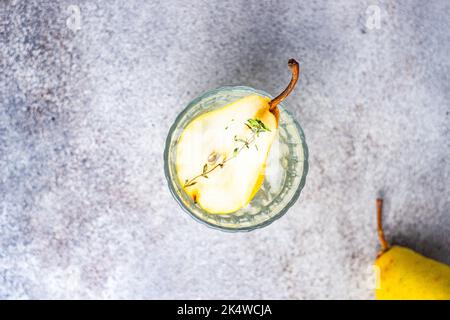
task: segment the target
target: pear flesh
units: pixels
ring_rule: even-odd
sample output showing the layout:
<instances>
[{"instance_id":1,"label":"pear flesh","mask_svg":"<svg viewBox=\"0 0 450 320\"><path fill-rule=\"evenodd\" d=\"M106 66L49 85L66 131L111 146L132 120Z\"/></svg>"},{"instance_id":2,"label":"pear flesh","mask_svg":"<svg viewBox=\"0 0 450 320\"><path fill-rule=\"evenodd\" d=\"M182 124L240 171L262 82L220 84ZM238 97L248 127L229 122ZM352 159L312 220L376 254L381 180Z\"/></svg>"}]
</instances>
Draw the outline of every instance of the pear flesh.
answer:
<instances>
[{"instance_id":1,"label":"pear flesh","mask_svg":"<svg viewBox=\"0 0 450 320\"><path fill-rule=\"evenodd\" d=\"M375 264L379 269L380 282L376 292L376 299L381 300L389 300L393 299L398 300L450 300L450 266L425 257L407 248L398 246L393 246L377 258Z\"/></svg>"},{"instance_id":2,"label":"pear flesh","mask_svg":"<svg viewBox=\"0 0 450 320\"><path fill-rule=\"evenodd\" d=\"M179 181L184 187L185 192L201 207L207 212L215 214L225 214L234 212L242 208L249 203L261 186L263 181L267 157L277 132L278 123L276 115L270 111L269 98L252 94L213 111L200 115L187 125L181 135L177 145L176 154L176 168ZM249 119L261 121L267 130L256 134L246 124ZM185 183L192 180L191 185Z\"/></svg>"}]
</instances>

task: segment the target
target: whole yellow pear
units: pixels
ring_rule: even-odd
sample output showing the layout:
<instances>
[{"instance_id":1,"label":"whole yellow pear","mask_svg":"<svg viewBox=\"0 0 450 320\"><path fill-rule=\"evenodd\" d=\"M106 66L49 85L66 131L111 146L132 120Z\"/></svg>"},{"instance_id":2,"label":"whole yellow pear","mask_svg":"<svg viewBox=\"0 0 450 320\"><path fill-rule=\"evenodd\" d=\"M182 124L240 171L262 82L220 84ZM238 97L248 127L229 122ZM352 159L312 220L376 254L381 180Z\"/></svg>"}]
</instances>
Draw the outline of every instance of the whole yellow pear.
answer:
<instances>
[{"instance_id":1,"label":"whole yellow pear","mask_svg":"<svg viewBox=\"0 0 450 320\"><path fill-rule=\"evenodd\" d=\"M440 262L433 260L415 252L411 249L399 246L394 246L390 247L384 237L381 221L382 200L377 198L378 232L382 249L375 262L379 277L378 286L375 293L377 300L450 300L450 266Z\"/></svg>"}]
</instances>

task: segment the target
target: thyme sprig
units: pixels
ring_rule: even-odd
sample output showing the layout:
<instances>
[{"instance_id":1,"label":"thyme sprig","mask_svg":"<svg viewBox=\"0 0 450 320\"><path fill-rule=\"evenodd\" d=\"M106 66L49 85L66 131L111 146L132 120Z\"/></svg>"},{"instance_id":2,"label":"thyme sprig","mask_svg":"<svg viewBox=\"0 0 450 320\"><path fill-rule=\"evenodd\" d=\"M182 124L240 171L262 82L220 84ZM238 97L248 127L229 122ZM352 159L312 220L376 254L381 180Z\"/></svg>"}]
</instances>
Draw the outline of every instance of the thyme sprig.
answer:
<instances>
[{"instance_id":1,"label":"thyme sprig","mask_svg":"<svg viewBox=\"0 0 450 320\"><path fill-rule=\"evenodd\" d=\"M261 120L254 118L256 119L248 119L244 124L252 131L249 137L244 139L239 137L236 134L233 141L241 143L241 145L233 149L233 155L229 158L223 157L219 163L214 164L217 160L218 155L213 152L208 158L208 162L203 165L202 173L190 179L185 180L184 188L186 188L194 185L198 182L196 180L201 177L208 178L208 174L220 167L221 169L229 161L233 159L245 148L249 148L252 143L255 142L256 137L259 137L259 133L271 131ZM258 149L255 143L255 147L258 151ZM229 128L226 126L225 130ZM211 161L213 164L209 164ZM210 160L213 159L213 161Z\"/></svg>"}]
</instances>

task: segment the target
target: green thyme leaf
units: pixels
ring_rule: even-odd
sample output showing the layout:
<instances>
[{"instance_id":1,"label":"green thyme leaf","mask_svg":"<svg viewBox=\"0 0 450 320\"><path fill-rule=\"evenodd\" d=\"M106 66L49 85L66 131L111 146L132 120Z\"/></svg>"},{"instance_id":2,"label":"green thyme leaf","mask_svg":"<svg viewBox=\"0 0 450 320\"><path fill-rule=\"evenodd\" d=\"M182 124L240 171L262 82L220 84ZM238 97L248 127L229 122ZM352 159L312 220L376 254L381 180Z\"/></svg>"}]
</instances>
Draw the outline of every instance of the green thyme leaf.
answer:
<instances>
[{"instance_id":1,"label":"green thyme leaf","mask_svg":"<svg viewBox=\"0 0 450 320\"><path fill-rule=\"evenodd\" d=\"M208 165L206 164L204 164L203 169L203 173L204 175L207 171Z\"/></svg>"},{"instance_id":2,"label":"green thyme leaf","mask_svg":"<svg viewBox=\"0 0 450 320\"><path fill-rule=\"evenodd\" d=\"M185 184L184 188L185 186L185 188L195 185L197 182L194 181L188 184Z\"/></svg>"},{"instance_id":3,"label":"green thyme leaf","mask_svg":"<svg viewBox=\"0 0 450 320\"><path fill-rule=\"evenodd\" d=\"M261 120L257 119L248 119L246 123L246 126L250 128L253 132L257 134L260 132L267 131L271 131L268 128Z\"/></svg>"},{"instance_id":4,"label":"green thyme leaf","mask_svg":"<svg viewBox=\"0 0 450 320\"><path fill-rule=\"evenodd\" d=\"M270 130L261 120L257 119L256 120L259 124L261 128L265 131L270 131Z\"/></svg>"}]
</instances>

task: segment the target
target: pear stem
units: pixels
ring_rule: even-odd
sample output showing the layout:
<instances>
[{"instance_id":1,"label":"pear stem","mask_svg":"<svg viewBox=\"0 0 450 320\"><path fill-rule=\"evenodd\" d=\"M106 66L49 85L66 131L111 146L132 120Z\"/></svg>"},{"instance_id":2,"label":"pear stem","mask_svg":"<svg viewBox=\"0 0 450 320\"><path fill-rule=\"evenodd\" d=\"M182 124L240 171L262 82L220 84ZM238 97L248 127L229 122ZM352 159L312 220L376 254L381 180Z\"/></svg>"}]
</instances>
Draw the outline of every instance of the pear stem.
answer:
<instances>
[{"instance_id":1,"label":"pear stem","mask_svg":"<svg viewBox=\"0 0 450 320\"><path fill-rule=\"evenodd\" d=\"M378 236L381 247L381 252L384 252L389 249L389 245L385 238L385 237L382 225L382 215L383 199L379 198L376 200L377 216L377 228Z\"/></svg>"},{"instance_id":2,"label":"pear stem","mask_svg":"<svg viewBox=\"0 0 450 320\"><path fill-rule=\"evenodd\" d=\"M291 69L292 75L290 83L288 85L285 90L276 97L269 102L269 107L270 105L269 111L273 112L279 103L280 103L291 93L295 86L298 80L299 76L299 63L294 59L289 59L288 64L289 68Z\"/></svg>"}]
</instances>

